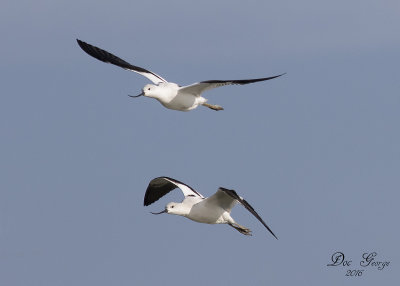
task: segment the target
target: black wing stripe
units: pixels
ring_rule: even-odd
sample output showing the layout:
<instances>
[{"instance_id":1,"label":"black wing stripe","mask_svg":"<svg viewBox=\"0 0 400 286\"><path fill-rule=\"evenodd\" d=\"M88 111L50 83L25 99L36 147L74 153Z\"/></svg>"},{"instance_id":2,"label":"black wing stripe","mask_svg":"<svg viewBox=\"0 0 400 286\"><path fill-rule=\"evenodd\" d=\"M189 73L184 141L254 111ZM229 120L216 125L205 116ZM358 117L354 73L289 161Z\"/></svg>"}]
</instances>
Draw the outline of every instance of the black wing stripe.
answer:
<instances>
[{"instance_id":1,"label":"black wing stripe","mask_svg":"<svg viewBox=\"0 0 400 286\"><path fill-rule=\"evenodd\" d=\"M176 188L177 188L177 186L169 181L165 180L161 177L152 180L149 184L146 191L144 199L144 206L147 206L158 200L165 195Z\"/></svg>"},{"instance_id":2,"label":"black wing stripe","mask_svg":"<svg viewBox=\"0 0 400 286\"><path fill-rule=\"evenodd\" d=\"M171 191L177 188L178 188L178 186L170 181L172 181L178 184L180 184L184 185L200 197L204 197L202 195L189 186L175 179L168 177L158 177L152 180L151 180L147 188L144 199L144 206L147 206L153 203Z\"/></svg>"},{"instance_id":3,"label":"black wing stripe","mask_svg":"<svg viewBox=\"0 0 400 286\"><path fill-rule=\"evenodd\" d=\"M181 184L186 186L187 187L194 193L200 197L204 197L203 196L191 187L188 185L178 180L168 177L161 177L172 181L173 181L178 184Z\"/></svg>"},{"instance_id":4,"label":"black wing stripe","mask_svg":"<svg viewBox=\"0 0 400 286\"><path fill-rule=\"evenodd\" d=\"M236 84L243 85L252 83L257 82L269 80L279 77L285 74L285 73L279 75L270 77L253 79L235 80L210 80L199 82L202 83L211 83L218 84L222 86L223 85Z\"/></svg>"},{"instance_id":5,"label":"black wing stripe","mask_svg":"<svg viewBox=\"0 0 400 286\"><path fill-rule=\"evenodd\" d=\"M110 63L118 66L122 68L134 71L148 73L153 75L160 79L161 81L165 81L157 75L150 71L140 67L131 64L112 54L104 50L77 39L77 41L79 45L86 53L95 58L106 63Z\"/></svg>"},{"instance_id":6,"label":"black wing stripe","mask_svg":"<svg viewBox=\"0 0 400 286\"><path fill-rule=\"evenodd\" d=\"M226 189L221 187L220 189L230 196L238 201L251 213L261 222L276 239L278 239L271 229L268 226L263 220L249 203L245 200L240 197L234 190Z\"/></svg>"}]
</instances>

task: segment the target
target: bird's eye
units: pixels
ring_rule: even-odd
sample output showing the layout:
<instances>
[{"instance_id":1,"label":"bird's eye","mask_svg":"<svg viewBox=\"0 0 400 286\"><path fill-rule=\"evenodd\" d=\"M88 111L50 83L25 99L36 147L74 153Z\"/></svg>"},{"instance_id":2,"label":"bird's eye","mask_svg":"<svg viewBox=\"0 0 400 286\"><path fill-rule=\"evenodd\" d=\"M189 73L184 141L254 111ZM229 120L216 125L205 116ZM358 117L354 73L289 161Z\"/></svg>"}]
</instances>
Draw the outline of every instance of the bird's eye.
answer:
<instances>
[{"instance_id":1,"label":"bird's eye","mask_svg":"<svg viewBox=\"0 0 400 286\"><path fill-rule=\"evenodd\" d=\"M150 88L147 89L150 90Z\"/></svg>"},{"instance_id":2,"label":"bird's eye","mask_svg":"<svg viewBox=\"0 0 400 286\"><path fill-rule=\"evenodd\" d=\"M171 206L171 208L174 208L174 206Z\"/></svg>"}]
</instances>

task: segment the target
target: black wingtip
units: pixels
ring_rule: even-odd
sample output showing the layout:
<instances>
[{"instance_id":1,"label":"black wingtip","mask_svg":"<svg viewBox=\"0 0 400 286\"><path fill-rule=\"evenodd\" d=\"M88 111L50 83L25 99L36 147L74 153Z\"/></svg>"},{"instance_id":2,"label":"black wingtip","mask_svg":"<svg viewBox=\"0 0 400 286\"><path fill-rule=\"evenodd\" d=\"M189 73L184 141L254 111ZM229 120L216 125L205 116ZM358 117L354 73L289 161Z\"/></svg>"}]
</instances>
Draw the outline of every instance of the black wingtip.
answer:
<instances>
[{"instance_id":1,"label":"black wingtip","mask_svg":"<svg viewBox=\"0 0 400 286\"><path fill-rule=\"evenodd\" d=\"M78 39L76 39L77 42L80 47L84 42Z\"/></svg>"},{"instance_id":2,"label":"black wingtip","mask_svg":"<svg viewBox=\"0 0 400 286\"><path fill-rule=\"evenodd\" d=\"M274 79L282 76L287 74L285 71L284 73L274 76L273 76L267 79Z\"/></svg>"},{"instance_id":3,"label":"black wingtip","mask_svg":"<svg viewBox=\"0 0 400 286\"><path fill-rule=\"evenodd\" d=\"M150 205L174 189L178 187L177 186L170 182L164 179L169 179L174 180L174 179L167 177L163 176L152 179L151 181L150 181L146 190L144 198L144 206L148 206Z\"/></svg>"},{"instance_id":4,"label":"black wingtip","mask_svg":"<svg viewBox=\"0 0 400 286\"><path fill-rule=\"evenodd\" d=\"M277 239L279 239L277 237L269 227L264 221L258 214L250 204L244 199L239 196L236 192L236 191L220 187L219 189L238 201L259 220L270 233Z\"/></svg>"},{"instance_id":5,"label":"black wingtip","mask_svg":"<svg viewBox=\"0 0 400 286\"><path fill-rule=\"evenodd\" d=\"M88 50L88 47L92 46L90 45L85 42L78 39L76 39L77 42L81 49L85 51L86 53L90 54Z\"/></svg>"}]
</instances>

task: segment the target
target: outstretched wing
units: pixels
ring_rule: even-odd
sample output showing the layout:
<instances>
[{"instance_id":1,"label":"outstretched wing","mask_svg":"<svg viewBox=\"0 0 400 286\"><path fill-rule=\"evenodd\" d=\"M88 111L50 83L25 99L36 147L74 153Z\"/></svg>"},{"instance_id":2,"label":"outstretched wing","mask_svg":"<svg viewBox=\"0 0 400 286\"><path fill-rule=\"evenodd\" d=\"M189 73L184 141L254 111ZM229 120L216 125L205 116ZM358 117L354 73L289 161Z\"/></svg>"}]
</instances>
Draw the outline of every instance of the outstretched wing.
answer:
<instances>
[{"instance_id":1,"label":"outstretched wing","mask_svg":"<svg viewBox=\"0 0 400 286\"><path fill-rule=\"evenodd\" d=\"M181 87L179 90L180 92L193 94L198 96L203 92L207 90L227 85L242 85L263 81L270 80L281 76L285 74L285 73L279 75L270 77L253 79L235 80L212 80L204 81Z\"/></svg>"},{"instance_id":2,"label":"outstretched wing","mask_svg":"<svg viewBox=\"0 0 400 286\"><path fill-rule=\"evenodd\" d=\"M158 177L152 180L151 180L147 188L144 199L144 206L148 206L162 197L174 189L179 188L183 193L185 197L190 196L204 198L202 195L189 186L177 180L167 177Z\"/></svg>"},{"instance_id":3,"label":"outstretched wing","mask_svg":"<svg viewBox=\"0 0 400 286\"><path fill-rule=\"evenodd\" d=\"M160 76L150 71L140 67L131 64L112 54L106 51L99 48L77 39L79 45L86 53L95 58L99 60L104 62L113 64L120 67L140 74L144 76L154 83L157 84L163 82L168 82Z\"/></svg>"},{"instance_id":4,"label":"outstretched wing","mask_svg":"<svg viewBox=\"0 0 400 286\"><path fill-rule=\"evenodd\" d=\"M227 189L220 187L217 192L213 195L206 199L206 201L211 203L215 203L219 205L225 209L226 211L230 212L237 202L241 204L252 214L264 225L273 236L277 239L277 237L253 208L246 200L241 197L233 190Z\"/></svg>"}]
</instances>

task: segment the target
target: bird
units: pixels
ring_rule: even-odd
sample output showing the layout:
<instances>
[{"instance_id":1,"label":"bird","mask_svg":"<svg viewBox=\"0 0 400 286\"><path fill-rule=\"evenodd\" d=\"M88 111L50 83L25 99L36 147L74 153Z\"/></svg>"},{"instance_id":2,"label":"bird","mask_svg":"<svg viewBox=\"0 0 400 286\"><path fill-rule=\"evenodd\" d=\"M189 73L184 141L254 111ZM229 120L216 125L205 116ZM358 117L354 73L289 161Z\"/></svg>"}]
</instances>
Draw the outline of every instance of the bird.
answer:
<instances>
[{"instance_id":1,"label":"bird","mask_svg":"<svg viewBox=\"0 0 400 286\"><path fill-rule=\"evenodd\" d=\"M245 235L252 235L251 230L248 228L238 224L230 215L232 208L238 203L242 205L261 222L268 231L277 239L277 237L247 201L240 196L233 190L220 187L215 194L207 198L202 195L191 187L184 183L172 178L163 176L155 178L150 181L145 193L144 200L144 206L150 205L174 189L179 188L184 195L184 199L181 203L173 202L168 203L163 211L157 213L151 212L152 214L157 215L165 213L177 215L185 217L196 222L210 224L227 224L241 233Z\"/></svg>"},{"instance_id":2,"label":"bird","mask_svg":"<svg viewBox=\"0 0 400 286\"><path fill-rule=\"evenodd\" d=\"M269 80L279 77L285 74L285 73L274 76L254 79L230 80L208 80L199 82L184 86L181 86L175 83L169 82L155 73L143 68L133 65L110 53L104 50L77 39L77 43L86 53L95 58L106 63L110 63L130 71L140 74L154 83L152 84L148 84L144 86L140 94L135 96L128 95L133 98L143 96L156 99L165 107L169 109L181 111L189 111L194 109L201 105L216 111L223 110L221 106L207 103L207 99L201 96L203 92L211 89L227 85L242 85Z\"/></svg>"}]
</instances>

